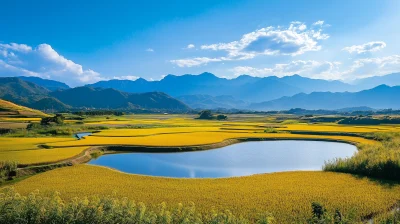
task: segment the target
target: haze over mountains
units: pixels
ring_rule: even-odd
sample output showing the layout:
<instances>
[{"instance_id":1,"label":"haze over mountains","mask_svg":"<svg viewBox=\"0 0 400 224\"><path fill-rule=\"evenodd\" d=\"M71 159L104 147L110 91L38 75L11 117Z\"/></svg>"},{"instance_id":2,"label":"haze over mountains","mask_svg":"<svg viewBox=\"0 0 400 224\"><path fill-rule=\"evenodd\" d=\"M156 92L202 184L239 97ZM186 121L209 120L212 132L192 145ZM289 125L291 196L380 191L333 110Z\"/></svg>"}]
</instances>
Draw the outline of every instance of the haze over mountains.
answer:
<instances>
[{"instance_id":1,"label":"haze over mountains","mask_svg":"<svg viewBox=\"0 0 400 224\"><path fill-rule=\"evenodd\" d=\"M135 81L125 80L116 80L102 81L89 85L94 87L111 88L127 92L144 92L159 91L164 92L174 97L200 94L205 95L218 96L223 95L228 96L232 96L236 99L251 102L257 102L276 99L285 96L290 96L301 92L308 93L316 91L330 91L337 92L354 90L355 86L338 81L329 81L318 79L310 79L296 75L279 78L275 76L266 77L262 78L243 75L233 79L220 78L210 73L203 73L199 75L184 75L182 76L168 75L159 81L147 81L141 78Z\"/></svg>"},{"instance_id":2,"label":"haze over mountains","mask_svg":"<svg viewBox=\"0 0 400 224\"><path fill-rule=\"evenodd\" d=\"M286 110L294 108L300 108L312 110L320 109L331 110L335 110L343 108L358 107L368 107L376 109L386 109L391 108L396 109L400 109L400 102L399 98L400 94L400 86L390 87L386 85L381 85L371 89L353 93L347 92L340 93L322 92L315 92L308 94L303 93L297 94L291 97L284 97L275 100L252 104L248 107L255 110Z\"/></svg>"},{"instance_id":3,"label":"haze over mountains","mask_svg":"<svg viewBox=\"0 0 400 224\"><path fill-rule=\"evenodd\" d=\"M0 98L37 109L68 110L72 108L129 109L175 110L180 111L192 109L212 109L221 108L230 109L269 110L287 110L293 108L316 109L337 109L349 107L369 107L377 109L391 108L396 109L400 107L397 97L400 93L399 87L389 87L400 85L400 73L356 80L351 84L338 81L306 78L298 75L279 77L273 76L261 78L243 75L233 79L220 78L210 73L203 73L199 75L186 75L180 76L168 75L159 81L150 81L140 78L134 81L128 80L117 80L101 81L87 86L72 88L61 82L34 77L0 78Z\"/></svg>"}]
</instances>

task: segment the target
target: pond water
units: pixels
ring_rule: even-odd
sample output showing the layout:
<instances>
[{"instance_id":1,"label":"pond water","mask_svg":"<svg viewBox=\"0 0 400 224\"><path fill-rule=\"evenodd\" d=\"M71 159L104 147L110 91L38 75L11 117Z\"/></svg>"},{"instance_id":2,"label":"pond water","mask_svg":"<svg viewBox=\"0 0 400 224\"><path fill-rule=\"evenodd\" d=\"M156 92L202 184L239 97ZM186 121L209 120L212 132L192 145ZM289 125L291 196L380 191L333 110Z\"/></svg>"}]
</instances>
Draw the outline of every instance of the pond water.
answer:
<instances>
[{"instance_id":1,"label":"pond water","mask_svg":"<svg viewBox=\"0 0 400 224\"><path fill-rule=\"evenodd\" d=\"M155 176L174 177L197 178L212 178L221 177L244 176L255 174L287 171L310 170L321 170L325 161L340 157L341 158L352 156L357 150L355 146L348 144L335 142L313 141L283 140L277 141L268 141L248 142L236 144L217 149L203 151L172 153L125 153L104 155L88 163L91 164L105 166L129 173Z\"/></svg>"},{"instance_id":2,"label":"pond water","mask_svg":"<svg viewBox=\"0 0 400 224\"><path fill-rule=\"evenodd\" d=\"M81 133L77 133L74 135L77 139L81 140L79 139L83 139L81 138L92 134L91 132L83 132Z\"/></svg>"}]
</instances>

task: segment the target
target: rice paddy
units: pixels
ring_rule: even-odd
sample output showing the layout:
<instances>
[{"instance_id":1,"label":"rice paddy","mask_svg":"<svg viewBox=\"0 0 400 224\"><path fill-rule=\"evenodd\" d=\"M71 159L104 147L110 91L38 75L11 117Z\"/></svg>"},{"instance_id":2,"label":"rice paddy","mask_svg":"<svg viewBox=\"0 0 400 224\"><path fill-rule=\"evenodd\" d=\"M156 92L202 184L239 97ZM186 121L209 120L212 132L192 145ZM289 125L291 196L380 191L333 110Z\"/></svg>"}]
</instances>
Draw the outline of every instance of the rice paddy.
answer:
<instances>
[{"instance_id":1,"label":"rice paddy","mask_svg":"<svg viewBox=\"0 0 400 224\"><path fill-rule=\"evenodd\" d=\"M59 169L40 174L22 181L14 185L15 189L22 194L27 194L37 189L44 194L50 195L56 190L60 193L62 198L67 200L88 195L108 195L115 191L118 196L127 197L136 201L143 202L148 205L157 205L162 202L172 205L179 203L188 204L193 201L199 211L207 211L212 207L220 211L228 209L237 215L241 214L246 217L251 217L258 213L266 211L272 213L278 223L304 223L306 218L310 216L310 206L312 202L319 202L327 207L331 211L338 208L345 214L352 212L358 217L364 217L376 212L384 212L400 199L400 185L380 184L381 183L365 178L359 178L351 175L327 172L288 172L258 175L236 178L208 179L179 179L132 175L101 167L88 165L79 165L75 166Z\"/></svg>"},{"instance_id":2,"label":"rice paddy","mask_svg":"<svg viewBox=\"0 0 400 224\"><path fill-rule=\"evenodd\" d=\"M77 165L41 173L13 184L17 191L23 194L27 194L35 190L48 194L58 191L63 199L68 200L78 196L109 195L115 190L120 196L143 202L150 206L165 202L170 205L193 202L200 211L208 211L212 206L221 211L228 209L236 215L240 214L249 217L261 212L271 212L278 223L303 223L310 215L310 206L312 202L319 202L332 211L337 208L344 213L354 213L359 220L372 214L383 213L400 200L400 186L396 183L385 183L348 174L328 172L285 172L233 178L211 179L178 179L133 175L102 167L87 165ZM400 125L359 126L351 125L339 125L331 123L313 124L294 122L283 123L272 117L256 116L252 118L239 116L226 121L211 121L197 120L187 115L131 115L119 117L88 117L82 125L97 127L108 127L78 141L73 136L53 137L0 137L0 160L15 161L23 165L51 163L76 157L91 146L140 146L143 152L148 147L177 147L204 146L222 143L230 144L235 143L234 139L245 140L275 140L294 139L338 141L364 145L381 144L374 140L361 137L366 134L372 133L399 132ZM27 120L20 119L6 122L27 122ZM275 131L269 133L266 129ZM348 133L356 135L350 137Z\"/></svg>"}]
</instances>

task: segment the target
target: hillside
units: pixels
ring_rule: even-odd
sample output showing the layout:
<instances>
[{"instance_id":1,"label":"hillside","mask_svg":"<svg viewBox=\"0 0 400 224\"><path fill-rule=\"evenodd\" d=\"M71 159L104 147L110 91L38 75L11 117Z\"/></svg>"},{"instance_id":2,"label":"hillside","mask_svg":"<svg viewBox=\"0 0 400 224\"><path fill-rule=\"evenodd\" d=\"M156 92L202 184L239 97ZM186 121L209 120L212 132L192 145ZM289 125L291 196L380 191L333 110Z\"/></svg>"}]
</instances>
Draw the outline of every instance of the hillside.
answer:
<instances>
[{"instance_id":1,"label":"hillside","mask_svg":"<svg viewBox=\"0 0 400 224\"><path fill-rule=\"evenodd\" d=\"M0 99L0 114L14 115L29 116L34 116L43 117L48 116L48 115L40 111L32 109L27 107L21 106L5 100Z\"/></svg>"},{"instance_id":2,"label":"hillside","mask_svg":"<svg viewBox=\"0 0 400 224\"><path fill-rule=\"evenodd\" d=\"M141 78L135 81L125 80L116 80L102 81L89 85L93 87L112 88L122 91L136 93L142 92L161 91L175 97L189 95L206 95L215 96L228 95L240 100L252 102L257 102L270 100L279 98L283 96L291 96L303 92L308 93L316 91L341 91L352 90L354 86L338 81L329 81L302 77L297 75L280 78L274 76L261 78L243 75L233 79L220 78L210 73L203 73L199 75L181 75L183 76L168 75L159 81L148 81Z\"/></svg>"},{"instance_id":3,"label":"hillside","mask_svg":"<svg viewBox=\"0 0 400 224\"><path fill-rule=\"evenodd\" d=\"M0 78L0 98L19 104L26 106L30 104L47 96L50 91L45 88L33 83L21 80L22 79L11 77L7 77L5 78Z\"/></svg>"},{"instance_id":4,"label":"hillside","mask_svg":"<svg viewBox=\"0 0 400 224\"><path fill-rule=\"evenodd\" d=\"M0 98L25 106L41 110L62 111L85 108L94 109L120 109L124 110L137 109L160 110L170 110L185 111L190 109L187 105L165 94L160 92L138 93L138 94L122 92L111 88L103 89L105 88L79 87L70 89L60 90L52 92L45 88L34 83L17 78L0 78Z\"/></svg>"},{"instance_id":5,"label":"hillside","mask_svg":"<svg viewBox=\"0 0 400 224\"><path fill-rule=\"evenodd\" d=\"M26 76L18 76L20 77L16 77L26 81L31 82L43 87L51 91L66 89L68 89L70 88L67 84L60 82L52 80L39 78L40 77Z\"/></svg>"},{"instance_id":6,"label":"hillside","mask_svg":"<svg viewBox=\"0 0 400 224\"><path fill-rule=\"evenodd\" d=\"M145 109L186 110L190 109L185 104L163 93L159 92L139 93L135 94L122 92L114 89L108 88L108 89L88 87L79 87L66 90L53 92L50 95L71 106L77 108L91 108L114 109L138 109L140 108Z\"/></svg>"},{"instance_id":7,"label":"hillside","mask_svg":"<svg viewBox=\"0 0 400 224\"><path fill-rule=\"evenodd\" d=\"M322 92L316 92L309 94L297 94L291 97L283 97L279 99L260 103L255 103L250 105L250 108L256 110L285 110L293 108L314 109L327 109L331 110L343 108L360 107L369 107L377 109L385 109L389 108L396 109L400 108L400 101L397 99L400 94L400 86L390 87L386 85L381 85L371 89L353 93L347 92L340 93Z\"/></svg>"}]
</instances>

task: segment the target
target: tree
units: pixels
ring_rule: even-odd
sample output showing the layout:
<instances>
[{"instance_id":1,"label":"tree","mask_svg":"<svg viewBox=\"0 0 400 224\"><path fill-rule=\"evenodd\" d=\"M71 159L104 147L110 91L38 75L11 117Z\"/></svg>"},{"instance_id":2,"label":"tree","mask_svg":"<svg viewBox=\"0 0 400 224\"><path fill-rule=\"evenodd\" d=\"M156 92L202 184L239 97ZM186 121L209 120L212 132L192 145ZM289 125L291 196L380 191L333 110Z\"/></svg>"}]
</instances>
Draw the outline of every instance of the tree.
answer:
<instances>
[{"instance_id":1,"label":"tree","mask_svg":"<svg viewBox=\"0 0 400 224\"><path fill-rule=\"evenodd\" d=\"M52 123L61 124L65 123L64 122L65 117L61 114L56 114L56 116L52 117L46 117L42 118L41 123L41 125L50 125Z\"/></svg>"},{"instance_id":2,"label":"tree","mask_svg":"<svg viewBox=\"0 0 400 224\"><path fill-rule=\"evenodd\" d=\"M217 120L227 120L227 116L225 115L220 114L218 115L217 116Z\"/></svg>"},{"instance_id":3,"label":"tree","mask_svg":"<svg viewBox=\"0 0 400 224\"><path fill-rule=\"evenodd\" d=\"M202 111L201 111L199 116L198 119L213 119L213 116L210 110L204 110Z\"/></svg>"}]
</instances>

